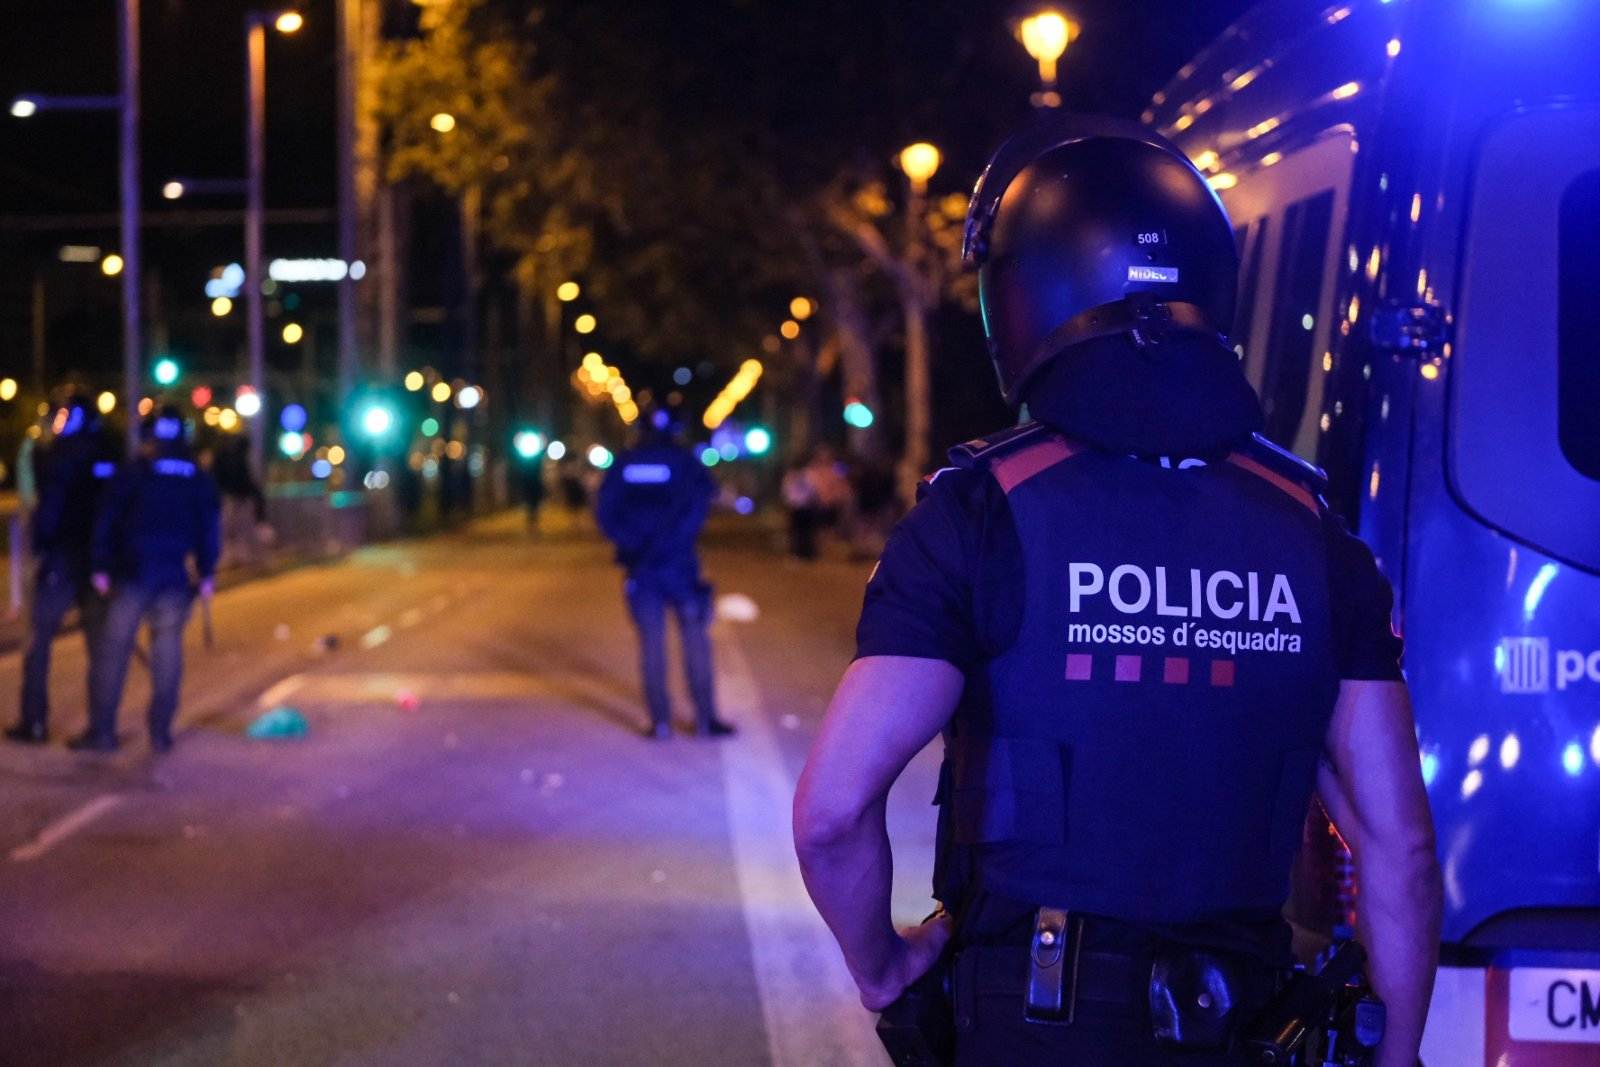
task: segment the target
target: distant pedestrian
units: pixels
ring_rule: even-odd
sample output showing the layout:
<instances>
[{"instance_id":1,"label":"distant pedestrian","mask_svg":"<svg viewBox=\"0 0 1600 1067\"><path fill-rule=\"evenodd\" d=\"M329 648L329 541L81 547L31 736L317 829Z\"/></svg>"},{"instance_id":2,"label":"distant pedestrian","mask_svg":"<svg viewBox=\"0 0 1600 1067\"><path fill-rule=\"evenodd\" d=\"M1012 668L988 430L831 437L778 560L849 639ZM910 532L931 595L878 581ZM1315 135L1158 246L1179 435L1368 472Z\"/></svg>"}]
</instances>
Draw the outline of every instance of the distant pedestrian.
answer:
<instances>
[{"instance_id":1,"label":"distant pedestrian","mask_svg":"<svg viewBox=\"0 0 1600 1067\"><path fill-rule=\"evenodd\" d=\"M224 565L249 566L257 562L266 527L266 502L264 492L251 467L249 442L245 437L226 438L217 449L211 469L221 501L222 541L222 561Z\"/></svg>"},{"instance_id":2,"label":"distant pedestrian","mask_svg":"<svg viewBox=\"0 0 1600 1067\"><path fill-rule=\"evenodd\" d=\"M151 690L148 724L152 748L159 753L170 749L181 681L183 631L195 595L210 600L219 551L219 510L216 483L196 465L188 446L181 416L169 405L143 423L141 454L117 474L107 489L96 520L92 548L93 585L110 603L91 677L89 729L71 744L73 748L107 752L117 748L116 721L129 662L141 623L149 622Z\"/></svg>"},{"instance_id":3,"label":"distant pedestrian","mask_svg":"<svg viewBox=\"0 0 1600 1067\"><path fill-rule=\"evenodd\" d=\"M598 492L597 517L601 529L615 547L617 561L626 569L625 594L640 639L643 682L651 723L645 736L662 741L671 736L671 711L666 678L666 610L670 606L677 620L688 685L696 710L697 732L700 736L725 736L735 730L716 715L708 624L711 620L711 588L701 577L696 541L709 513L716 488L700 462L674 440L672 421L665 411L654 412L636 447L619 454Z\"/></svg>"},{"instance_id":4,"label":"distant pedestrian","mask_svg":"<svg viewBox=\"0 0 1600 1067\"><path fill-rule=\"evenodd\" d=\"M521 499L524 509L527 529L530 533L537 534L539 527L539 512L546 495L543 461L541 457L526 461L520 468L519 486Z\"/></svg>"},{"instance_id":5,"label":"distant pedestrian","mask_svg":"<svg viewBox=\"0 0 1600 1067\"><path fill-rule=\"evenodd\" d=\"M35 561L28 645L24 656L20 721L4 732L7 740L37 744L47 741L49 675L52 644L69 612L76 606L88 649L93 650L104 614L103 603L90 587L90 547L97 501L104 481L115 468L98 432L98 417L87 399L73 395L53 414L51 442L32 451L28 458L30 482L34 493L30 518L31 543Z\"/></svg>"}]
</instances>

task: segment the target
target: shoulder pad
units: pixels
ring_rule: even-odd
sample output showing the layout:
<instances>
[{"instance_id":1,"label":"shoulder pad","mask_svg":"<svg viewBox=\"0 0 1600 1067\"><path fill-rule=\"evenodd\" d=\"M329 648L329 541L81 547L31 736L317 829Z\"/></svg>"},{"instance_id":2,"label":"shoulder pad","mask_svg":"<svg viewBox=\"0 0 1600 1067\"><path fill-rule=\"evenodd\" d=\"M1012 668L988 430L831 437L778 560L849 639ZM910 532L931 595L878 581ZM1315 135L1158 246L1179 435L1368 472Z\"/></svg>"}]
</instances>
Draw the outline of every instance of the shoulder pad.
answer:
<instances>
[{"instance_id":1,"label":"shoulder pad","mask_svg":"<svg viewBox=\"0 0 1600 1067\"><path fill-rule=\"evenodd\" d=\"M1275 473L1306 486L1315 495L1320 497L1327 489L1328 477L1322 469L1276 444L1257 432L1251 438L1244 450L1249 457Z\"/></svg>"},{"instance_id":2,"label":"shoulder pad","mask_svg":"<svg viewBox=\"0 0 1600 1067\"><path fill-rule=\"evenodd\" d=\"M948 456L952 465L961 468L976 468L984 465L1034 441L1047 432L1040 422L1030 422L993 433L969 441L950 449Z\"/></svg>"}]
</instances>

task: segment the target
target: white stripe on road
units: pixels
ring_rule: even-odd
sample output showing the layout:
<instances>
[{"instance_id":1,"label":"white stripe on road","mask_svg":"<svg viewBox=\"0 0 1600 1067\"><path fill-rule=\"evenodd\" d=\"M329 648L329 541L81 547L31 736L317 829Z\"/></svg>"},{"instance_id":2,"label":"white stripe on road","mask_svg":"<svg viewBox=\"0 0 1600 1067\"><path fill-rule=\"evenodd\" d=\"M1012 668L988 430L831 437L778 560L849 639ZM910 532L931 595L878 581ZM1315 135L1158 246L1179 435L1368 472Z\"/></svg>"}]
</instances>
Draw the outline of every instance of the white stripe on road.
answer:
<instances>
[{"instance_id":1,"label":"white stripe on road","mask_svg":"<svg viewBox=\"0 0 1600 1067\"><path fill-rule=\"evenodd\" d=\"M773 1067L809 1067L813 1065L880 1065L888 1061L873 1031L873 1018L860 1005L858 994L834 941L807 897L792 844L790 813L795 781L788 773L779 741L740 643L729 628L719 627L716 656L719 704L738 725L739 735L721 746L726 800L736 870Z\"/></svg>"},{"instance_id":2,"label":"white stripe on road","mask_svg":"<svg viewBox=\"0 0 1600 1067\"><path fill-rule=\"evenodd\" d=\"M302 674L295 674L282 679L267 689L258 697L257 702L258 707L267 709L280 704L300 689L305 684L306 676Z\"/></svg>"},{"instance_id":3,"label":"white stripe on road","mask_svg":"<svg viewBox=\"0 0 1600 1067\"><path fill-rule=\"evenodd\" d=\"M29 862L43 855L54 847L110 810L123 802L123 796L114 794L105 794L97 797L49 824L31 841L12 850L8 857L13 862Z\"/></svg>"}]
</instances>

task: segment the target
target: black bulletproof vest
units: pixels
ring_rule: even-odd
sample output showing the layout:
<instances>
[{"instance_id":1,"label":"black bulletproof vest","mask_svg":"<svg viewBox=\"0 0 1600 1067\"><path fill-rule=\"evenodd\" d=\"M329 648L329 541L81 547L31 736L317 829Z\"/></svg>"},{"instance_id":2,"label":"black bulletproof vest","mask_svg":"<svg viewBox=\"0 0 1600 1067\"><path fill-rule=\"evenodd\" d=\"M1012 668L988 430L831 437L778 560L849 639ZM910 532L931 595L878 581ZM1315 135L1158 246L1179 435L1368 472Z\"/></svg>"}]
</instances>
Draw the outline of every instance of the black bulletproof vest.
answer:
<instances>
[{"instance_id":1,"label":"black bulletproof vest","mask_svg":"<svg viewBox=\"0 0 1600 1067\"><path fill-rule=\"evenodd\" d=\"M1006 898L1140 922L1181 923L1282 906L1339 683L1332 650L1326 551L1317 472L1262 441L1223 460L1177 468L1086 448L1036 425L955 452L957 463L988 469L1006 493L1024 556L1025 606L1017 639L1008 650L974 669L948 739L944 819L963 867L978 887Z\"/></svg>"}]
</instances>

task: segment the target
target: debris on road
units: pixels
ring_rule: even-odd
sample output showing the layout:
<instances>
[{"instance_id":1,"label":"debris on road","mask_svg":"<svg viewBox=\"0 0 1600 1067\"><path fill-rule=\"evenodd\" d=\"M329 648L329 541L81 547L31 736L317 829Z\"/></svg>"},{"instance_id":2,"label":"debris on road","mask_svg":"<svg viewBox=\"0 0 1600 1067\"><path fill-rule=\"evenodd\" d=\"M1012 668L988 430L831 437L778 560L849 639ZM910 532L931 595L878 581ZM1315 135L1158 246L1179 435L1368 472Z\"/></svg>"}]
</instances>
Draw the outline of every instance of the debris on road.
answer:
<instances>
[{"instance_id":1,"label":"debris on road","mask_svg":"<svg viewBox=\"0 0 1600 1067\"><path fill-rule=\"evenodd\" d=\"M286 705L280 705L264 713L251 722L246 731L247 736L256 739L286 739L305 737L309 730L309 724L299 710Z\"/></svg>"},{"instance_id":2,"label":"debris on road","mask_svg":"<svg viewBox=\"0 0 1600 1067\"><path fill-rule=\"evenodd\" d=\"M746 594L735 592L722 595L716 599L715 614L718 619L731 622L748 623L757 621L761 612L755 601Z\"/></svg>"}]
</instances>

